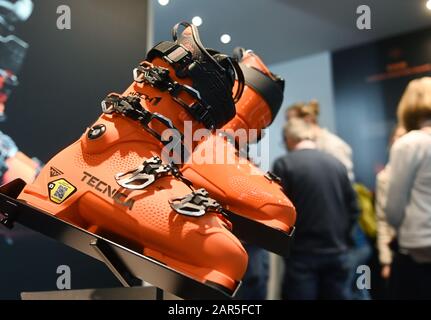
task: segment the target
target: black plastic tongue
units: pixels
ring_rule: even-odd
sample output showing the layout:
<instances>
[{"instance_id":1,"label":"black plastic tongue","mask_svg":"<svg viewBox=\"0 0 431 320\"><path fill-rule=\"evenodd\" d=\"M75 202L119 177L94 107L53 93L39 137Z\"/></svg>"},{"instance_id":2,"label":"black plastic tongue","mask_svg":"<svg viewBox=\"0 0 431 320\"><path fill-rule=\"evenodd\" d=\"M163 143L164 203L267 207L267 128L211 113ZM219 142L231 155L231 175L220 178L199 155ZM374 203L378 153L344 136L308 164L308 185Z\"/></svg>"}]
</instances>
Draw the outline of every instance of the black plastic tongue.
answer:
<instances>
[{"instance_id":1,"label":"black plastic tongue","mask_svg":"<svg viewBox=\"0 0 431 320\"><path fill-rule=\"evenodd\" d=\"M245 83L244 76L238 62L234 61L228 56L217 51L205 48L201 42L197 28L193 25L187 22L181 22L174 26L172 30L172 35L174 42L166 41L160 43L150 50L147 56L147 61L151 62L157 57L162 58L172 66L178 79L190 78L193 82L191 87L177 83L177 87L186 88L189 93L193 91L193 95L196 99L193 105L187 106L182 105L199 121L203 123L207 128L212 129L220 128L233 118L236 113L235 104L241 97ZM235 80L237 80L236 93L232 92L235 85ZM184 28L179 32L180 27ZM177 88L174 92L178 93Z\"/></svg>"},{"instance_id":2,"label":"black plastic tongue","mask_svg":"<svg viewBox=\"0 0 431 320\"><path fill-rule=\"evenodd\" d=\"M192 55L193 60L201 61L202 62L205 58L205 57L202 51L198 46L193 37L192 27L187 27L178 37L174 36L174 39L177 38L176 41L179 45L180 44L186 48Z\"/></svg>"},{"instance_id":3,"label":"black plastic tongue","mask_svg":"<svg viewBox=\"0 0 431 320\"><path fill-rule=\"evenodd\" d=\"M185 47L192 55L193 60L204 63L207 62L213 64L213 67L217 68L219 72L226 73L226 69L221 66L214 56L212 50L207 50L202 43L200 37L198 30L195 26L186 22L181 22L174 26L172 30L172 35L173 39L176 43L181 45ZM185 28L179 35L178 30L181 26Z\"/></svg>"},{"instance_id":4,"label":"black plastic tongue","mask_svg":"<svg viewBox=\"0 0 431 320\"><path fill-rule=\"evenodd\" d=\"M238 64L233 62L229 56L220 53L214 50L205 48L200 39L198 29L193 25L186 22L181 22L173 27L172 32L173 39L175 43L184 47L191 54L193 62L188 66L186 74L193 79L193 86L200 94L202 98L210 107L208 110L210 117L214 119L214 128L219 128L232 119L236 113L235 104L241 97L244 85L244 81L242 72ZM238 78L238 88L236 93L233 97L232 92L235 81L235 74ZM180 34L179 30L180 26L185 28Z\"/></svg>"}]
</instances>

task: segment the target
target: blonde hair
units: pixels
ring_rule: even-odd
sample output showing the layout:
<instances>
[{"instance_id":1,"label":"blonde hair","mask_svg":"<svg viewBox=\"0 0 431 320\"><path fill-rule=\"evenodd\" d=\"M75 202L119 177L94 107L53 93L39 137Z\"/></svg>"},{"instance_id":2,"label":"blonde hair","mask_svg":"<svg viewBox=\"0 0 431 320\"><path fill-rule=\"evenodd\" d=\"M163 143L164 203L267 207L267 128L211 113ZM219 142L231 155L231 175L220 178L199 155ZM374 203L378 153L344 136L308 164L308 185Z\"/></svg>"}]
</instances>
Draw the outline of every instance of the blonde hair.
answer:
<instances>
[{"instance_id":1,"label":"blonde hair","mask_svg":"<svg viewBox=\"0 0 431 320\"><path fill-rule=\"evenodd\" d=\"M284 133L286 140L289 138L301 142L299 141L310 140L315 140L315 136L314 131L310 124L309 124L302 119L298 118L294 118L292 119L291 119L285 124L284 129Z\"/></svg>"},{"instance_id":2,"label":"blonde hair","mask_svg":"<svg viewBox=\"0 0 431 320\"><path fill-rule=\"evenodd\" d=\"M425 77L423 78L414 80L409 83L400 101L397 114L399 123L408 131L416 130L420 129L422 123L428 120L431 120L431 77Z\"/></svg>"},{"instance_id":3,"label":"blonde hair","mask_svg":"<svg viewBox=\"0 0 431 320\"><path fill-rule=\"evenodd\" d=\"M309 118L313 122L317 123L318 122L318 118L320 114L320 105L318 101L317 100L313 100L307 103L303 102L299 102L292 105L288 108L286 116L289 112L295 112L297 117L301 119Z\"/></svg>"}]
</instances>

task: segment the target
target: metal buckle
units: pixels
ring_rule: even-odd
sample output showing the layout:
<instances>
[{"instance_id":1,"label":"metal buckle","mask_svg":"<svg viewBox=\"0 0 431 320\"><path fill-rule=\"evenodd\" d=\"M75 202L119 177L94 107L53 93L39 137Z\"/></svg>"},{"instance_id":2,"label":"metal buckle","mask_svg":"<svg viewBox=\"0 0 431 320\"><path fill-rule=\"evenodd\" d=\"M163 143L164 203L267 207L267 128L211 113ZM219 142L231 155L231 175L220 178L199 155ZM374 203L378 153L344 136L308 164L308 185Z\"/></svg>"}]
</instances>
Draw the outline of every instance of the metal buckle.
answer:
<instances>
[{"instance_id":1,"label":"metal buckle","mask_svg":"<svg viewBox=\"0 0 431 320\"><path fill-rule=\"evenodd\" d=\"M115 112L122 113L123 113L127 110L133 110L133 107L126 100L126 99L116 94L111 94L104 100L103 100L101 104L103 113L107 114L111 114Z\"/></svg>"},{"instance_id":2,"label":"metal buckle","mask_svg":"<svg viewBox=\"0 0 431 320\"><path fill-rule=\"evenodd\" d=\"M138 66L138 67L133 70L133 77L135 82L140 83L145 82L162 90L166 90L169 88L163 85L164 82L169 82L168 78L169 76L169 70L165 68L155 66L145 61Z\"/></svg>"},{"instance_id":3,"label":"metal buckle","mask_svg":"<svg viewBox=\"0 0 431 320\"><path fill-rule=\"evenodd\" d=\"M162 160L158 157L154 157L147 160L141 165L137 169L124 173L120 173L115 176L116 181L121 187L132 190L142 190L148 187L158 179L162 177L167 176L172 170L171 166L162 164Z\"/></svg>"},{"instance_id":4,"label":"metal buckle","mask_svg":"<svg viewBox=\"0 0 431 320\"><path fill-rule=\"evenodd\" d=\"M209 197L208 192L204 189L200 189L182 198L174 199L170 201L170 205L172 209L178 213L186 216L195 217L201 217L205 215L209 209L220 212L222 208L220 204L215 200Z\"/></svg>"},{"instance_id":5,"label":"metal buckle","mask_svg":"<svg viewBox=\"0 0 431 320\"><path fill-rule=\"evenodd\" d=\"M119 113L134 120L139 122L144 129L158 140L165 146L170 144L176 151L180 145L181 155L185 159L189 158L189 153L183 144L184 136L174 125L170 119L158 113L153 113L143 108L140 102L140 98L134 96L122 97L115 94L110 94L102 103L102 109L105 114ZM159 133L150 126L150 124L154 119L165 127L170 130L171 134L169 138L163 136L163 132Z\"/></svg>"},{"instance_id":6,"label":"metal buckle","mask_svg":"<svg viewBox=\"0 0 431 320\"><path fill-rule=\"evenodd\" d=\"M159 157L155 156L155 157L148 159L141 165L137 169L131 170L125 173L120 173L115 176L116 181L121 187L132 190L142 190L148 187L158 179L166 176L170 174L175 178L182 181L188 186L192 188L193 184L190 180L186 179L182 174L179 168L174 164L164 165Z\"/></svg>"},{"instance_id":7,"label":"metal buckle","mask_svg":"<svg viewBox=\"0 0 431 320\"><path fill-rule=\"evenodd\" d=\"M169 76L169 70L165 68L154 66L147 62L143 62L140 66L134 69L133 74L135 82L140 83L147 83L163 91L168 91L172 97L174 101L181 105L185 110L192 114L195 119L204 124L206 128L213 130L215 126L210 113L211 107L205 104L202 99L200 92L191 86L181 84L173 80ZM185 92L198 101L190 105L178 97L181 92Z\"/></svg>"}]
</instances>

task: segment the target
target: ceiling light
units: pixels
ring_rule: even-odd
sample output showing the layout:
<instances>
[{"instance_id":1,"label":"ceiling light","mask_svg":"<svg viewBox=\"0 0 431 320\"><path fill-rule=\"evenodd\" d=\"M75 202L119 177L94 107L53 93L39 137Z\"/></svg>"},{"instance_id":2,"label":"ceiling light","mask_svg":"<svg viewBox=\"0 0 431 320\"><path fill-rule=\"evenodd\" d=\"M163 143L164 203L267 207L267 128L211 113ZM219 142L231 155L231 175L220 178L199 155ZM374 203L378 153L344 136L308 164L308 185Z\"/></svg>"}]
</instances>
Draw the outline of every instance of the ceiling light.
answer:
<instances>
[{"instance_id":1,"label":"ceiling light","mask_svg":"<svg viewBox=\"0 0 431 320\"><path fill-rule=\"evenodd\" d=\"M225 44L227 44L231 42L231 36L228 34L224 34L220 37L220 41Z\"/></svg>"},{"instance_id":2,"label":"ceiling light","mask_svg":"<svg viewBox=\"0 0 431 320\"><path fill-rule=\"evenodd\" d=\"M161 6L165 6L169 4L169 0L158 0L158 2Z\"/></svg>"},{"instance_id":3,"label":"ceiling light","mask_svg":"<svg viewBox=\"0 0 431 320\"><path fill-rule=\"evenodd\" d=\"M194 25L198 27L202 25L203 21L201 17L197 16L195 16L192 20L193 25Z\"/></svg>"},{"instance_id":4,"label":"ceiling light","mask_svg":"<svg viewBox=\"0 0 431 320\"><path fill-rule=\"evenodd\" d=\"M426 6L428 10L431 10L431 0L429 0L426 2Z\"/></svg>"}]
</instances>

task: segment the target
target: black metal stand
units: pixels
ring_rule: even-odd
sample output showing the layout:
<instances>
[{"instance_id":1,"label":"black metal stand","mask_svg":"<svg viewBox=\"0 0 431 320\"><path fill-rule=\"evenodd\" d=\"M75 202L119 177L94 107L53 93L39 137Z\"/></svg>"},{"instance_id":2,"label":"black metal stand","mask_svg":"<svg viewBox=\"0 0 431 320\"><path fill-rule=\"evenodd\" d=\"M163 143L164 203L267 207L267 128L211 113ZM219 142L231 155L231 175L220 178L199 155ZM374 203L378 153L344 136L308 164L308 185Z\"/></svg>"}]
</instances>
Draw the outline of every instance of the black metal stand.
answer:
<instances>
[{"instance_id":1,"label":"black metal stand","mask_svg":"<svg viewBox=\"0 0 431 320\"><path fill-rule=\"evenodd\" d=\"M164 292L160 289L153 287L132 287L130 288L86 289L82 290L65 290L45 292L25 292L21 293L21 299L24 300L117 300L182 300L177 297Z\"/></svg>"},{"instance_id":2,"label":"black metal stand","mask_svg":"<svg viewBox=\"0 0 431 320\"><path fill-rule=\"evenodd\" d=\"M228 212L228 217L233 226L233 233L240 239L246 242L257 246L284 257L289 257L290 249L295 231L295 227L288 233L281 230L278 230L239 215L232 212Z\"/></svg>"},{"instance_id":3,"label":"black metal stand","mask_svg":"<svg viewBox=\"0 0 431 320\"><path fill-rule=\"evenodd\" d=\"M210 299L223 300L233 298L241 283L239 283L235 292L228 293L209 283L205 284L195 280L161 263L102 237L75 226L16 199L25 186L25 182L19 179L0 187L0 211L3 216L0 220L0 224L8 228L13 228L14 223L19 223L33 230L63 243L81 252L105 263L125 287L131 287L139 279L147 281L158 288L157 298L163 297L163 290L183 299Z\"/></svg>"}]
</instances>

